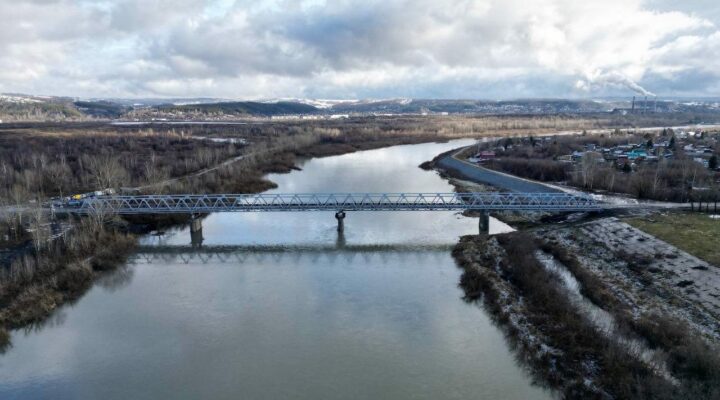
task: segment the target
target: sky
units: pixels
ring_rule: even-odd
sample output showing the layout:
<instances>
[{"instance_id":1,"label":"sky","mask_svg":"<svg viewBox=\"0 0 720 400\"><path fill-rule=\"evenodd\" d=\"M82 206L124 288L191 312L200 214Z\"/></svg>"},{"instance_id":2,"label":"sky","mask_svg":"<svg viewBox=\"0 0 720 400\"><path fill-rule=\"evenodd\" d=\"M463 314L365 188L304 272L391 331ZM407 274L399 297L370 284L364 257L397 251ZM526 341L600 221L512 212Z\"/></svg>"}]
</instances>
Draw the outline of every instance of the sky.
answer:
<instances>
[{"instance_id":1,"label":"sky","mask_svg":"<svg viewBox=\"0 0 720 400\"><path fill-rule=\"evenodd\" d=\"M493 99L543 97L584 98L641 94L664 96L720 97L720 0L360 0L0 0L0 92L85 97L212 97L234 99L308 98L325 99L390 98L434 98Z\"/></svg>"}]
</instances>

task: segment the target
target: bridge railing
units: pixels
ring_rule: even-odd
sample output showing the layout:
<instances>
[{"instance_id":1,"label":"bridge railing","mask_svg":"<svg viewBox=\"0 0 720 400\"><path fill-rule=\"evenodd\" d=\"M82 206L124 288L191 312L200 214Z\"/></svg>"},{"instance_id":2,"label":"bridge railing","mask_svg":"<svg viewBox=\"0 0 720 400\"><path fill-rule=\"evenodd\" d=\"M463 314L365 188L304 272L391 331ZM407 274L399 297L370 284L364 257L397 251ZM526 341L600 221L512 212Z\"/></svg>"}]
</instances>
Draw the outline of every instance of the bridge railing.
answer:
<instances>
[{"instance_id":1,"label":"bridge railing","mask_svg":"<svg viewBox=\"0 0 720 400\"><path fill-rule=\"evenodd\" d=\"M504 193L478 192L476 193L315 193L279 194L232 194L176 195L117 196L99 196L71 202L65 202L53 205L56 211L80 214L87 214L100 211L121 214L200 213L225 212L326 211L447 211L480 210L553 211L583 211L600 209L600 205L592 198L564 193Z\"/></svg>"}]
</instances>

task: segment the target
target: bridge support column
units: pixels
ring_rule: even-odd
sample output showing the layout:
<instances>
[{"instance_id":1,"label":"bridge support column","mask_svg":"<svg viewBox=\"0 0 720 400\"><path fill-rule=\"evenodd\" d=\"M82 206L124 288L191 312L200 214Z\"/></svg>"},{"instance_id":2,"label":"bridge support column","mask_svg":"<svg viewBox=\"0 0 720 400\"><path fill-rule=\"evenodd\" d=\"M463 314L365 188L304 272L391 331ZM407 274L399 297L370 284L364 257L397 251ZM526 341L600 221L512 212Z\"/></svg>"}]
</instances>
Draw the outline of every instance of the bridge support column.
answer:
<instances>
[{"instance_id":1,"label":"bridge support column","mask_svg":"<svg viewBox=\"0 0 720 400\"><path fill-rule=\"evenodd\" d=\"M485 235L489 234L489 213L486 211L482 211L480 212L479 221L479 234L481 235Z\"/></svg>"},{"instance_id":2,"label":"bridge support column","mask_svg":"<svg viewBox=\"0 0 720 400\"><path fill-rule=\"evenodd\" d=\"M199 215L195 214L192 214L191 217L190 229L191 239L191 245L194 247L200 247L204 239L202 232L202 221Z\"/></svg>"},{"instance_id":3,"label":"bridge support column","mask_svg":"<svg viewBox=\"0 0 720 400\"><path fill-rule=\"evenodd\" d=\"M337 220L337 231L339 232L343 232L344 228L344 224L345 212L341 210L341 211L336 212L335 217Z\"/></svg>"}]
</instances>

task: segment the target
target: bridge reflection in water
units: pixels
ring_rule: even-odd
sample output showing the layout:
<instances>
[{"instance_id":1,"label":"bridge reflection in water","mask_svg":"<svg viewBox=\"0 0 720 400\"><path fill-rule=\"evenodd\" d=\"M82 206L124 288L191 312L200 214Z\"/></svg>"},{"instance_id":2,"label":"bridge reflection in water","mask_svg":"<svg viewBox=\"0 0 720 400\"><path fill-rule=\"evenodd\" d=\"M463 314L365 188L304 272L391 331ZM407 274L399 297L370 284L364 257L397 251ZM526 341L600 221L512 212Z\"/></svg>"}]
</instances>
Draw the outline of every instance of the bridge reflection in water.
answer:
<instances>
[{"instance_id":1,"label":"bridge reflection in water","mask_svg":"<svg viewBox=\"0 0 720 400\"><path fill-rule=\"evenodd\" d=\"M310 244L244 245L203 245L202 228L195 230L191 229L191 241L190 245L163 244L163 238L156 244L140 245L135 254L129 258L129 262L135 264L150 264L157 261L169 262L192 263L241 263L249 261L273 261L309 259L313 261L328 260L344 260L349 262L358 259L369 261L378 259L382 260L399 259L425 258L433 255L443 256L453 249L454 244L346 244L344 229L338 230L335 244L315 243Z\"/></svg>"},{"instance_id":2,"label":"bridge reflection in water","mask_svg":"<svg viewBox=\"0 0 720 400\"><path fill-rule=\"evenodd\" d=\"M313 261L342 261L351 262L357 260L363 260L367 262L399 260L425 259L435 256L439 259L447 256L448 252L452 250L452 244L413 245L401 245L348 245L339 247L330 245L284 245L266 246L262 245L254 246L250 245L232 246L205 246L201 247L183 246L140 246L135 254L128 259L131 264L151 264L159 261L171 263L182 263L186 264L197 263L237 263L271 261L299 261L305 259Z\"/></svg>"}]
</instances>

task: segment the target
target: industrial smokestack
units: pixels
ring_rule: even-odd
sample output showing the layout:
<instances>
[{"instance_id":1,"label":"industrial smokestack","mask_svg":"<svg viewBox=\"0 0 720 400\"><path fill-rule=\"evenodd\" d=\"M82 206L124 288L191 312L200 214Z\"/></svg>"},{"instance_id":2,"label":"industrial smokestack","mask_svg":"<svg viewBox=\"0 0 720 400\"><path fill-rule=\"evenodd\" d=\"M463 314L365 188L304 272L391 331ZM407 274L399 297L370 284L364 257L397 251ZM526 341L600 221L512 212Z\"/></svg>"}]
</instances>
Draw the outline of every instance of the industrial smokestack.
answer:
<instances>
[{"instance_id":1,"label":"industrial smokestack","mask_svg":"<svg viewBox=\"0 0 720 400\"><path fill-rule=\"evenodd\" d=\"M643 108L643 113L644 115L647 111L647 96L644 97Z\"/></svg>"},{"instance_id":2,"label":"industrial smokestack","mask_svg":"<svg viewBox=\"0 0 720 400\"><path fill-rule=\"evenodd\" d=\"M634 112L635 108L635 97L634 95L632 99L631 114L635 113Z\"/></svg>"},{"instance_id":3,"label":"industrial smokestack","mask_svg":"<svg viewBox=\"0 0 720 400\"><path fill-rule=\"evenodd\" d=\"M654 111L652 112L657 113L657 96L655 96L654 101Z\"/></svg>"}]
</instances>

